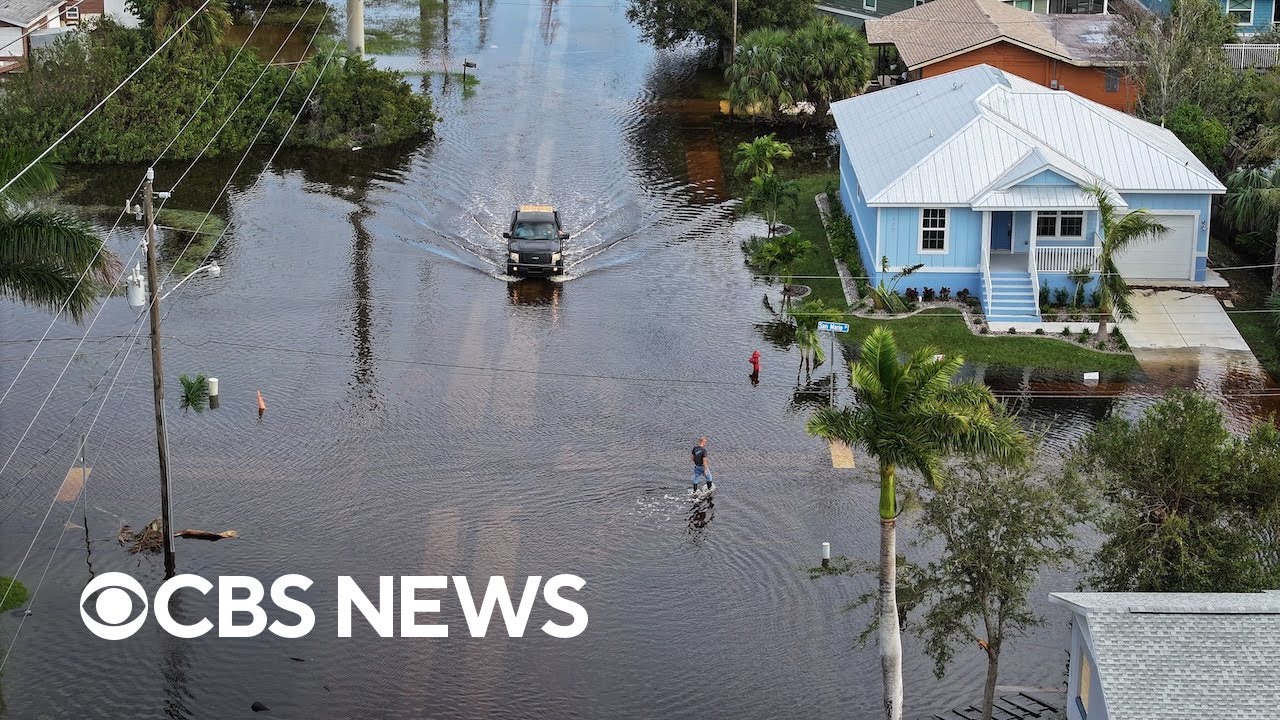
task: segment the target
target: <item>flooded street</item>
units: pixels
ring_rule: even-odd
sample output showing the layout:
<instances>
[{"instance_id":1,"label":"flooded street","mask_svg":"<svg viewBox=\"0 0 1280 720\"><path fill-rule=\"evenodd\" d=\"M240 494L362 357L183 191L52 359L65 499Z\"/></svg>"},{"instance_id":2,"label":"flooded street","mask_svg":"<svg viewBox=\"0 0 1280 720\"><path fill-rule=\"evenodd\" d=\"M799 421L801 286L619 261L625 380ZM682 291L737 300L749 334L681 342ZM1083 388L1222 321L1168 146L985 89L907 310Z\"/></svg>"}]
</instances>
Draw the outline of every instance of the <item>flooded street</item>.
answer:
<instances>
[{"instance_id":1,"label":"flooded street","mask_svg":"<svg viewBox=\"0 0 1280 720\"><path fill-rule=\"evenodd\" d=\"M317 582L303 597L317 610L316 629L303 639L173 639L150 623L129 640L112 643L89 636L76 613L80 590L94 573L127 571L153 591L164 577L160 556L130 555L116 540L121 524L142 528L159 510L147 344L127 342L137 315L114 296L78 353L81 327L59 322L0 408L0 449L7 456L37 417L0 480L0 575L11 575L37 537L19 579L39 594L0 681L4 718L244 718L256 700L282 718L659 718L874 717L881 697L877 650L855 646L871 611L840 608L875 585L872 577L810 581L804 572L827 540L837 553L874 560L878 535L874 476L862 455L856 480L833 468L825 443L807 436L794 382L798 355L763 338L765 286L744 267L710 119L670 100L693 82L690 54L652 52L625 20L625 2L480 2L370 3L365 22L413 46L379 58L436 97L437 138L421 145L333 154L283 154L261 175L262 159L246 164L217 208L232 228L215 251L222 277L193 279L167 301L164 342L175 526L241 534L218 544L178 540L178 570L203 576L303 574ZM354 638L338 639L334 593L338 575L352 575L372 595L380 575L550 576L580 574L590 627L576 639L558 640L533 629L564 617L537 603L525 638L507 638L496 622L486 638L470 638L453 590L438 593L449 638L380 638L357 617ZM1108 413L1138 408L1167 384L1227 388L1233 419L1261 418L1276 402L1230 393L1263 387L1261 378L1206 369L1194 375L1113 377L1090 389L1069 377L970 367L1048 430L1053 455ZM564 281L516 284L503 279L505 222L522 202L554 205L572 234ZM904 638L907 717L943 710L979 696L986 656L965 650L942 682L914 638ZM1063 682L1066 615L1045 609L1051 623L1005 651L1001 685L1055 689ZM8 387L49 322L48 315L1 305L0 385ZM139 168L71 173L68 200L113 208L137 185ZM204 212L226 181L235 159L202 164L175 192L172 206ZM718 489L713 506L694 512L686 499L689 448L706 434ZM124 369L88 440L89 479L79 497L55 497L121 359ZM179 374L218 376L222 406L199 414L178 409ZM112 245L125 258L141 237L142 226L128 215ZM216 598L189 593L181 609L192 618L215 613ZM761 383L751 386L747 358L757 348L764 358ZM185 165L160 165L156 187L165 190ZM1051 576L1038 590L1074 590L1076 577ZM466 57L481 83L465 91L457 73ZM16 613L0 622L0 643L7 645L22 618ZM164 247L172 258L186 240L173 235Z\"/></svg>"}]
</instances>

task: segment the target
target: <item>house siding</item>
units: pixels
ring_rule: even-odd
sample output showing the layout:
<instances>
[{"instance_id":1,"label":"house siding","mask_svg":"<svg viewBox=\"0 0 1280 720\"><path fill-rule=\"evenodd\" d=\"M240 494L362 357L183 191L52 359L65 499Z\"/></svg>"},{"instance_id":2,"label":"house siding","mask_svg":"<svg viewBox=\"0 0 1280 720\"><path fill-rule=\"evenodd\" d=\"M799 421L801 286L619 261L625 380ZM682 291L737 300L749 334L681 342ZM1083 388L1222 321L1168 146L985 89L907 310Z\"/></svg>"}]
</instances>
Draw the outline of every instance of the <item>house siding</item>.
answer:
<instances>
[{"instance_id":1,"label":"house siding","mask_svg":"<svg viewBox=\"0 0 1280 720\"><path fill-rule=\"evenodd\" d=\"M1235 24L1237 32L1243 35L1248 35L1269 30L1275 21L1275 0L1253 0L1252 5L1253 10L1251 22ZM1230 0L1218 0L1225 13L1230 7Z\"/></svg>"},{"instance_id":2,"label":"house siding","mask_svg":"<svg viewBox=\"0 0 1280 720\"><path fill-rule=\"evenodd\" d=\"M1089 648L1087 620L1078 614L1073 616L1066 705L1066 715L1069 720L1109 720L1097 665ZM1089 686L1089 704L1082 713L1077 699L1080 695L1080 674L1081 662L1083 658L1089 659L1092 670Z\"/></svg>"},{"instance_id":3,"label":"house siding","mask_svg":"<svg viewBox=\"0 0 1280 720\"><path fill-rule=\"evenodd\" d=\"M876 248L878 219L876 210L869 207L861 197L857 187L857 179L845 148L841 146L840 155L840 185L842 205L850 216L858 243L861 259L873 285L878 281L879 261L875 256Z\"/></svg>"},{"instance_id":4,"label":"house siding","mask_svg":"<svg viewBox=\"0 0 1280 720\"><path fill-rule=\"evenodd\" d=\"M998 42L918 69L919 77L932 77L984 63L1050 88L1056 80L1059 89L1065 89L1111 108L1128 112L1137 96L1132 82L1121 74L1118 92L1106 92L1107 68L1091 67L1080 67L1057 61L1013 44Z\"/></svg>"},{"instance_id":5,"label":"house siding","mask_svg":"<svg viewBox=\"0 0 1280 720\"><path fill-rule=\"evenodd\" d=\"M915 0L876 0L874 10L866 8L863 0L824 0L815 3L818 12L859 28L863 26L864 21L869 18L879 18L916 6Z\"/></svg>"},{"instance_id":6,"label":"house siding","mask_svg":"<svg viewBox=\"0 0 1280 720\"><path fill-rule=\"evenodd\" d=\"M982 214L969 208L959 207L948 207L946 251L941 253L921 253L920 248L920 227L921 207L902 208L879 208L882 218L881 229L881 252L888 257L891 269L924 263L923 273L931 270L943 272L974 272L981 260Z\"/></svg>"}]
</instances>

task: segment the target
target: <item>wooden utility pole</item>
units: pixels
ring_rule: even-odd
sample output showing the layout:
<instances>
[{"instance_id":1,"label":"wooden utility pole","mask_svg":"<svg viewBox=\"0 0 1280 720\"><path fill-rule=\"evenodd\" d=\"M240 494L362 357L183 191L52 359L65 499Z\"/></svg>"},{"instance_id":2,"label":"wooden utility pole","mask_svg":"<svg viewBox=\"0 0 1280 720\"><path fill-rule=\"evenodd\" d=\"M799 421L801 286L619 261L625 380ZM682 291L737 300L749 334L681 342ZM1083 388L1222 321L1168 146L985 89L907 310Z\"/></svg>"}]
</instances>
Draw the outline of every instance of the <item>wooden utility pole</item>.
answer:
<instances>
[{"instance_id":1,"label":"wooden utility pole","mask_svg":"<svg viewBox=\"0 0 1280 720\"><path fill-rule=\"evenodd\" d=\"M358 57L363 56L364 44L363 15L364 7L364 0L347 0L347 49L349 53Z\"/></svg>"},{"instance_id":2,"label":"wooden utility pole","mask_svg":"<svg viewBox=\"0 0 1280 720\"><path fill-rule=\"evenodd\" d=\"M167 438L164 411L164 394L162 348L160 326L160 281L158 273L153 196L154 168L148 168L143 188L143 197L146 227L146 244L150 301L150 322L154 404L160 479L163 547L166 578L176 574L176 563L172 531L169 486L169 464ZM162 193L165 198L169 193Z\"/></svg>"}]
</instances>

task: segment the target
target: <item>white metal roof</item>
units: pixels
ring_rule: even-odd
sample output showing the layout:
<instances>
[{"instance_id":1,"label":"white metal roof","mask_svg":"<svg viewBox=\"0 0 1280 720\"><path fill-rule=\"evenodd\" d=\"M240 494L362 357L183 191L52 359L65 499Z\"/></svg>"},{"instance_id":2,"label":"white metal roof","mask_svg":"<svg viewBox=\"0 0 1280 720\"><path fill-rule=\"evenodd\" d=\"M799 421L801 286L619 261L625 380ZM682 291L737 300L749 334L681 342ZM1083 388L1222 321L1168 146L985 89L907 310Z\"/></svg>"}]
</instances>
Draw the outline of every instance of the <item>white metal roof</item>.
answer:
<instances>
[{"instance_id":1,"label":"white metal roof","mask_svg":"<svg viewBox=\"0 0 1280 720\"><path fill-rule=\"evenodd\" d=\"M1028 157L1037 152L1045 166L1071 178L1098 182L1116 197L1118 192L1226 192L1222 184L1171 132L1068 92L1053 90L984 64L837 102L831 108L868 205L969 205L1004 180L1039 162Z\"/></svg>"},{"instance_id":2,"label":"white metal roof","mask_svg":"<svg viewBox=\"0 0 1280 720\"><path fill-rule=\"evenodd\" d=\"M1077 186L1057 185L1022 185L1005 190L992 190L978 197L971 204L972 208L986 210L1033 210L1037 209L1080 210L1096 209L1096 204L1092 195ZM1119 203L1116 207L1127 208L1127 204Z\"/></svg>"},{"instance_id":3,"label":"white metal roof","mask_svg":"<svg viewBox=\"0 0 1280 720\"><path fill-rule=\"evenodd\" d=\"M1280 591L1255 593L1053 593L1050 598L1084 617L1088 640L1109 717L1130 720L1257 720L1276 718L1280 702Z\"/></svg>"}]
</instances>

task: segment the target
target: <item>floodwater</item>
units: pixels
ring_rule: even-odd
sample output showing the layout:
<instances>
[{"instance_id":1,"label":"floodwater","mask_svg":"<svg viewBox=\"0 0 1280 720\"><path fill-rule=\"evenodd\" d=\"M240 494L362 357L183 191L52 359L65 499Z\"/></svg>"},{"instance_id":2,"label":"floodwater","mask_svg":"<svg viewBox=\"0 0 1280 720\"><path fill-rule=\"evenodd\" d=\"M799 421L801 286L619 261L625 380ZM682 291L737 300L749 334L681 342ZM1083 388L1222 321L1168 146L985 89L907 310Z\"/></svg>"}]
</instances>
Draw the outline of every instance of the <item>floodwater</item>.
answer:
<instances>
[{"instance_id":1,"label":"floodwater","mask_svg":"<svg viewBox=\"0 0 1280 720\"><path fill-rule=\"evenodd\" d=\"M166 302L164 345L175 527L240 533L219 543L179 540L179 570L205 576L303 574L316 582L302 597L317 611L316 628L304 638L171 638L149 623L134 637L114 643L92 637L76 615L79 592L92 575L122 570L154 591L164 574L158 557L130 555L116 541L121 524L140 527L159 513L147 346L125 341L136 317L121 297L109 298L88 342L76 349L80 328L59 322L0 407L0 455L7 456L36 417L0 479L0 574L11 575L32 547L19 577L37 594L31 614L0 617L0 650L14 642L0 682L8 718L245 718L256 701L280 718L561 717L659 718L876 717L881 679L874 647L855 646L870 609L840 610L874 584L873 577L807 580L823 540L843 555L876 558L876 493L864 456L856 473L832 470L826 446L803 432L808 407L825 396L826 365L797 392L795 352L770 343L764 285L744 268L722 175L706 155L717 146L710 121L671 99L692 82L689 53L653 53L626 22L624 2L485 2L371 6L367 21L417 15L431 49L378 59L408 72L437 98L443 120L432 142L374 152L282 155L262 173L262 160L247 163L215 205L232 165L204 163L174 192L174 207L217 211L232 228L215 251L223 276L192 279ZM350 574L372 595L381 575L503 575L517 587L527 575L580 574L589 626L578 638L555 640L535 628L565 617L536 602L525 637L470 637L453 590L439 593L448 638L380 638L357 617L353 638L337 638L335 578ZM1108 412L1133 412L1164 386L1159 374L1107 379L1092 389L1069 377L971 367L1049 432L1050 454L1060 452ZM573 233L569 277L560 282L510 283L500 276L502 224L516 204L553 203ZM976 699L985 665L980 652L961 650L947 679L937 681L919 643L907 638L905 660L908 717ZM1003 684L1052 690L1063 682L1065 617L1045 607L1050 625L1005 650ZM3 305L0 382L8 387L49 322L47 315ZM141 177L136 167L69 177L75 203L117 207ZM1262 386L1257 376L1198 370L1173 384L1199 384L1229 396L1233 418L1259 417L1268 408L1236 391ZM689 447L706 434L719 490L712 505L692 508L685 499ZM200 413L179 410L179 374L218 376L221 407ZM76 455L76 439L96 419L88 440L88 484L57 494ZM467 92L439 67L474 60L481 83ZM186 617L215 616L213 599L190 593L181 597ZM130 218L112 243L127 258L140 235ZM1043 577L1038 593L1075 588L1074 576ZM747 359L754 348L764 355L761 383L751 386ZM160 166L156 187L167 188L184 166ZM162 249L171 260L184 241L173 235Z\"/></svg>"}]
</instances>

